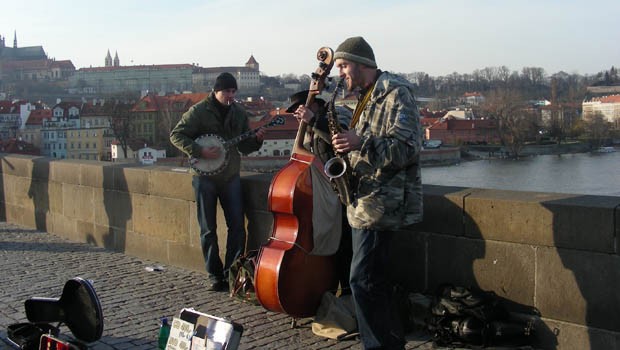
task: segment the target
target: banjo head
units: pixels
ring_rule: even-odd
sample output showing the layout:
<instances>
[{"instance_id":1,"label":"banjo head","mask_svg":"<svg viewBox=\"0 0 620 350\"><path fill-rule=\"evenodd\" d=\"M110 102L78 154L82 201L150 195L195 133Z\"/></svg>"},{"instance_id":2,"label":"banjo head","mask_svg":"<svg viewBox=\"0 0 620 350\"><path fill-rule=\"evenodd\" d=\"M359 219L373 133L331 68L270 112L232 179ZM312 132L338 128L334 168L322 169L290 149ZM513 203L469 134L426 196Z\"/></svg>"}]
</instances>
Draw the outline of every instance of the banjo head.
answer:
<instances>
[{"instance_id":1,"label":"banjo head","mask_svg":"<svg viewBox=\"0 0 620 350\"><path fill-rule=\"evenodd\" d=\"M189 163L190 167L202 175L215 175L222 171L226 166L228 162L228 152L225 146L225 140L220 136L212 134L204 134L194 141L202 147L216 147L220 150L220 154L218 158L211 159L195 158L191 157Z\"/></svg>"}]
</instances>

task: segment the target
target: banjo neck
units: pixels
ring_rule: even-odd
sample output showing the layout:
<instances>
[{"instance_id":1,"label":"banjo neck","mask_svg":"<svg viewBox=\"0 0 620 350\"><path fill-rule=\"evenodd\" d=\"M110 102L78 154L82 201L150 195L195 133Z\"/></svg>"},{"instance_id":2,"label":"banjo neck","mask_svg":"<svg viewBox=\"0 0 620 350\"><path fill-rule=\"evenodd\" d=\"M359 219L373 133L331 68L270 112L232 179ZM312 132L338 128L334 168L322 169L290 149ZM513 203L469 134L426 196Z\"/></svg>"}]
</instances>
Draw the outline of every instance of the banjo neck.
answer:
<instances>
[{"instance_id":1,"label":"banjo neck","mask_svg":"<svg viewBox=\"0 0 620 350\"><path fill-rule=\"evenodd\" d=\"M224 141L224 147L229 148L250 137L254 135L260 128L265 127L270 127L276 125L280 125L284 124L284 117L280 116L265 124L254 129L248 131L235 137L228 140Z\"/></svg>"}]
</instances>

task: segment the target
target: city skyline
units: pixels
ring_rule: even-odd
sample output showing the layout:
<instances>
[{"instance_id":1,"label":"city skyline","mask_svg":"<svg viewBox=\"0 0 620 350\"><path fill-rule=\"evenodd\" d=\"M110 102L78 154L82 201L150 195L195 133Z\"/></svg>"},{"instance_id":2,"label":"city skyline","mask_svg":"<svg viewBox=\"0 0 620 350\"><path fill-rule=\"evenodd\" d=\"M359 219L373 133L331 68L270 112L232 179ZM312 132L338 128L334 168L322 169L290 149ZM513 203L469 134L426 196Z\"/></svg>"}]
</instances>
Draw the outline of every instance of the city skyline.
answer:
<instances>
[{"instance_id":1,"label":"city skyline","mask_svg":"<svg viewBox=\"0 0 620 350\"><path fill-rule=\"evenodd\" d=\"M379 68L402 73L425 72L432 76L448 75L454 72L464 74L487 67L507 66L511 71L520 71L524 67L542 67L548 75L561 71L592 75L620 64L620 48L617 44L618 29L613 15L620 12L620 3L606 0L594 0L585 4L577 1L543 1L529 5L515 0L499 2L480 0L461 2L452 0L430 1L390 1L382 2L342 0L336 4L321 0L283 5L272 0L259 2L245 1L186 1L181 6L158 0L147 3L135 1L110 1L103 3L84 3L65 0L50 2L39 0L27 0L5 4L0 35L5 37L7 46L11 46L16 32L18 47L42 45L50 58L72 61L76 69L103 66L108 49L113 57L117 52L122 66L138 65L195 63L203 67L242 66L252 54L259 63L261 72L269 76L311 74L316 68L316 52L321 45L335 48L347 37L361 35L372 45Z\"/></svg>"}]
</instances>

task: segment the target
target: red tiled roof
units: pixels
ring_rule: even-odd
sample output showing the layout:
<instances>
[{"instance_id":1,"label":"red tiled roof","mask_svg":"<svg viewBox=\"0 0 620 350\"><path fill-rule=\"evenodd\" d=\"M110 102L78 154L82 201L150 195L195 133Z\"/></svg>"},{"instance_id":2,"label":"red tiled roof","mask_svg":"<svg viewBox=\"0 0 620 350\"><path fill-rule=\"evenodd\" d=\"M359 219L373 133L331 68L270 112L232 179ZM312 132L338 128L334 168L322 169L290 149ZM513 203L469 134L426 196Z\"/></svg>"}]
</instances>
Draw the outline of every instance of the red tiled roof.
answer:
<instances>
[{"instance_id":1,"label":"red tiled roof","mask_svg":"<svg viewBox=\"0 0 620 350\"><path fill-rule=\"evenodd\" d=\"M463 97L478 97L482 96L480 92L465 92L463 95Z\"/></svg>"},{"instance_id":2,"label":"red tiled roof","mask_svg":"<svg viewBox=\"0 0 620 350\"><path fill-rule=\"evenodd\" d=\"M608 96L605 96L598 99L601 103L620 103L620 95L612 95Z\"/></svg>"},{"instance_id":3,"label":"red tiled roof","mask_svg":"<svg viewBox=\"0 0 620 350\"><path fill-rule=\"evenodd\" d=\"M26 122L26 125L34 126L37 125L42 125L42 120L45 119L51 119L52 115L52 110L48 109L38 109L31 111L29 116Z\"/></svg>"},{"instance_id":4,"label":"red tiled roof","mask_svg":"<svg viewBox=\"0 0 620 350\"><path fill-rule=\"evenodd\" d=\"M40 150L32 145L32 144L22 140L17 140L13 138L5 140L0 140L0 152L23 154L32 155L40 155Z\"/></svg>"},{"instance_id":5,"label":"red tiled roof","mask_svg":"<svg viewBox=\"0 0 620 350\"><path fill-rule=\"evenodd\" d=\"M485 119L463 120L454 119L450 119L445 121L439 122L429 126L429 129L436 129L459 130L482 129L492 129L496 128L496 124L494 120Z\"/></svg>"}]
</instances>

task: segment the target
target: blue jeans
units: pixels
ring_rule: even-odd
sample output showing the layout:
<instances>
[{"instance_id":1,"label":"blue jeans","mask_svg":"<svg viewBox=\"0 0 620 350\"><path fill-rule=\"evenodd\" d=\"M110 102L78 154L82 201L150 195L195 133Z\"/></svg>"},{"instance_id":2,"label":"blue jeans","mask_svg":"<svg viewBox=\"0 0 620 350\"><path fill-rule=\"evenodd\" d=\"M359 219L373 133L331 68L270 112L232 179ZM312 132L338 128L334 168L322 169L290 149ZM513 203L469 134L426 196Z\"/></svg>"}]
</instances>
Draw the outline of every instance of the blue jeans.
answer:
<instances>
[{"instance_id":1,"label":"blue jeans","mask_svg":"<svg viewBox=\"0 0 620 350\"><path fill-rule=\"evenodd\" d=\"M352 228L352 245L353 253L350 276L350 285L354 300L359 331L364 349L404 349L404 343L402 326L392 311L392 295L393 287L389 275L389 244L394 235L394 232Z\"/></svg>"},{"instance_id":2,"label":"blue jeans","mask_svg":"<svg viewBox=\"0 0 620 350\"><path fill-rule=\"evenodd\" d=\"M215 183L205 176L193 176L192 183L195 194L197 209L197 217L200 229L200 239L206 270L211 281L223 280L227 278L229 268L234 260L244 252L246 236L240 177L236 175L226 183ZM216 216L218 198L222 207L228 230L224 265L220 259L217 232Z\"/></svg>"}]
</instances>

